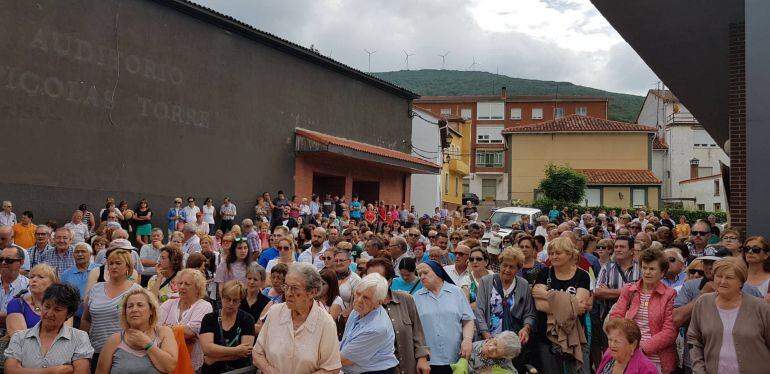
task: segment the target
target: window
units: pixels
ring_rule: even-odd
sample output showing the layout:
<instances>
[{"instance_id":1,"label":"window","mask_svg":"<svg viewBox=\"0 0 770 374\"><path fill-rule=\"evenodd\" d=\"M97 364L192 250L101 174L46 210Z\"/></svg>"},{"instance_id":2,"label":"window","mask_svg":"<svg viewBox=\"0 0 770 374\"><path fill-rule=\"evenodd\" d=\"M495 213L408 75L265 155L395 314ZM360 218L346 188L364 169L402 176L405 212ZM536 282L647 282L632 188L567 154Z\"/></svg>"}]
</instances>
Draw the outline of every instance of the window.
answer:
<instances>
[{"instance_id":1,"label":"window","mask_svg":"<svg viewBox=\"0 0 770 374\"><path fill-rule=\"evenodd\" d=\"M721 211L721 203L714 203L714 211Z\"/></svg>"},{"instance_id":2,"label":"window","mask_svg":"<svg viewBox=\"0 0 770 374\"><path fill-rule=\"evenodd\" d=\"M443 115L451 115L451 108L441 108L440 110L440 114Z\"/></svg>"},{"instance_id":3,"label":"window","mask_svg":"<svg viewBox=\"0 0 770 374\"><path fill-rule=\"evenodd\" d=\"M496 200L497 184L497 179L482 179L482 194L481 198L484 200Z\"/></svg>"},{"instance_id":4,"label":"window","mask_svg":"<svg viewBox=\"0 0 770 374\"><path fill-rule=\"evenodd\" d=\"M584 200L585 206L593 207L601 206L601 188L587 188Z\"/></svg>"},{"instance_id":5,"label":"window","mask_svg":"<svg viewBox=\"0 0 770 374\"><path fill-rule=\"evenodd\" d=\"M714 181L714 196L720 196L720 183L719 179L718 179Z\"/></svg>"},{"instance_id":6,"label":"window","mask_svg":"<svg viewBox=\"0 0 770 374\"><path fill-rule=\"evenodd\" d=\"M698 167L698 176L700 177L704 177L713 175L713 168L711 167Z\"/></svg>"},{"instance_id":7,"label":"window","mask_svg":"<svg viewBox=\"0 0 770 374\"><path fill-rule=\"evenodd\" d=\"M512 108L510 114L510 118L513 120L521 120L522 111L521 108Z\"/></svg>"},{"instance_id":8,"label":"window","mask_svg":"<svg viewBox=\"0 0 770 374\"><path fill-rule=\"evenodd\" d=\"M536 119L543 119L543 109L541 108L533 108L531 113L531 117L533 120Z\"/></svg>"},{"instance_id":9,"label":"window","mask_svg":"<svg viewBox=\"0 0 770 374\"><path fill-rule=\"evenodd\" d=\"M556 119L564 117L564 108L563 108L558 107L554 108L554 119Z\"/></svg>"},{"instance_id":10,"label":"window","mask_svg":"<svg viewBox=\"0 0 770 374\"><path fill-rule=\"evenodd\" d=\"M444 194L448 194L449 192L448 185L449 187L449 174L445 174L444 187Z\"/></svg>"},{"instance_id":11,"label":"window","mask_svg":"<svg viewBox=\"0 0 770 374\"><path fill-rule=\"evenodd\" d=\"M705 204L697 204L697 209L700 211L705 211Z\"/></svg>"},{"instance_id":12,"label":"window","mask_svg":"<svg viewBox=\"0 0 770 374\"><path fill-rule=\"evenodd\" d=\"M504 119L504 102L481 102L477 104L477 119L482 120L500 120Z\"/></svg>"},{"instance_id":13,"label":"window","mask_svg":"<svg viewBox=\"0 0 770 374\"><path fill-rule=\"evenodd\" d=\"M463 182L463 193L469 193L470 191L470 183L469 179L465 179L464 177Z\"/></svg>"},{"instance_id":14,"label":"window","mask_svg":"<svg viewBox=\"0 0 770 374\"><path fill-rule=\"evenodd\" d=\"M587 108L585 107L576 107L575 114L585 116L587 116Z\"/></svg>"},{"instance_id":15,"label":"window","mask_svg":"<svg viewBox=\"0 0 770 374\"><path fill-rule=\"evenodd\" d=\"M472 109L468 108L464 108L466 109L461 109L461 117L465 120L471 119L472 117Z\"/></svg>"},{"instance_id":16,"label":"window","mask_svg":"<svg viewBox=\"0 0 770 374\"><path fill-rule=\"evenodd\" d=\"M503 151L476 150L476 167L487 167L489 168L494 167L503 167Z\"/></svg>"},{"instance_id":17,"label":"window","mask_svg":"<svg viewBox=\"0 0 770 374\"><path fill-rule=\"evenodd\" d=\"M460 189L459 182L459 177L455 177L455 197L459 196L459 187Z\"/></svg>"},{"instance_id":18,"label":"window","mask_svg":"<svg viewBox=\"0 0 770 374\"><path fill-rule=\"evenodd\" d=\"M642 188L634 188L632 191L632 203L634 208L636 208L645 207L647 202L646 201L647 193L646 189Z\"/></svg>"},{"instance_id":19,"label":"window","mask_svg":"<svg viewBox=\"0 0 770 374\"><path fill-rule=\"evenodd\" d=\"M698 147L702 148L707 147L717 147L715 140L704 130L694 130L692 136L693 134L693 141L694 147Z\"/></svg>"},{"instance_id":20,"label":"window","mask_svg":"<svg viewBox=\"0 0 770 374\"><path fill-rule=\"evenodd\" d=\"M503 144L503 137L501 133L503 129L503 126L480 126L476 128L477 134L477 144Z\"/></svg>"}]
</instances>

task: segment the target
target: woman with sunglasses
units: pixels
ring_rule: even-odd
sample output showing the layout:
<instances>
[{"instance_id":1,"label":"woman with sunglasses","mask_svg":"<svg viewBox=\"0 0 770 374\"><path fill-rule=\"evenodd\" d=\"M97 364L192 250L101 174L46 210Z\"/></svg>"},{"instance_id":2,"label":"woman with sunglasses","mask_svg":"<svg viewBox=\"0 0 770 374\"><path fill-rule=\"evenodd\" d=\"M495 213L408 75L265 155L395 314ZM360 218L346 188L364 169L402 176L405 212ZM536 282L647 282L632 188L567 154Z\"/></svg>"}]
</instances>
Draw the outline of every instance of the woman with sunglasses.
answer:
<instances>
[{"instance_id":1,"label":"woman with sunglasses","mask_svg":"<svg viewBox=\"0 0 770 374\"><path fill-rule=\"evenodd\" d=\"M451 252L454 252L454 250L462 239L462 238L459 232L454 232L450 235L449 240L448 250Z\"/></svg>"},{"instance_id":2,"label":"woman with sunglasses","mask_svg":"<svg viewBox=\"0 0 770 374\"><path fill-rule=\"evenodd\" d=\"M231 248L225 259L218 264L214 280L217 285L219 295L221 295L221 288L225 282L232 280L236 280L246 284L246 276L250 262L249 259L249 249L246 237L237 237L235 240L235 246Z\"/></svg>"},{"instance_id":3,"label":"woman with sunglasses","mask_svg":"<svg viewBox=\"0 0 770 374\"><path fill-rule=\"evenodd\" d=\"M275 245L276 250L278 250L280 256L269 261L266 267L266 270L269 280L272 268L278 264L283 264L289 267L295 262L294 247L294 242L290 235L279 240ZM269 281L268 284L272 284Z\"/></svg>"},{"instance_id":4,"label":"woman with sunglasses","mask_svg":"<svg viewBox=\"0 0 770 374\"><path fill-rule=\"evenodd\" d=\"M757 287L764 296L765 301L770 303L770 295L767 290L770 286L770 242L762 236L756 236L747 238L742 249L744 255L744 259L748 267L748 277L746 283Z\"/></svg>"},{"instance_id":5,"label":"woman with sunglasses","mask_svg":"<svg viewBox=\"0 0 770 374\"><path fill-rule=\"evenodd\" d=\"M703 264L701 260L692 260L687 269L687 280L704 278L705 272L703 269Z\"/></svg>"},{"instance_id":6,"label":"woman with sunglasses","mask_svg":"<svg viewBox=\"0 0 770 374\"><path fill-rule=\"evenodd\" d=\"M610 239L602 239L597 243L596 248L595 255L597 255L600 265L603 267L612 260L612 255L614 247L614 240Z\"/></svg>"},{"instance_id":7,"label":"woman with sunglasses","mask_svg":"<svg viewBox=\"0 0 770 374\"><path fill-rule=\"evenodd\" d=\"M246 293L246 288L242 283L234 280L225 283L222 287L222 292L221 296L222 306L221 310L205 315L202 320L199 337L204 355L204 363L201 370L201 374L216 373L221 373L251 366L251 353L255 337L255 322L253 317L239 308L242 299Z\"/></svg>"},{"instance_id":8,"label":"woman with sunglasses","mask_svg":"<svg viewBox=\"0 0 770 374\"><path fill-rule=\"evenodd\" d=\"M483 277L494 273L487 268L489 261L489 255L486 250L479 246L475 246L471 248L468 260L470 270L467 284L461 285L462 289L466 291L471 307L475 308L477 290L480 282Z\"/></svg>"}]
</instances>

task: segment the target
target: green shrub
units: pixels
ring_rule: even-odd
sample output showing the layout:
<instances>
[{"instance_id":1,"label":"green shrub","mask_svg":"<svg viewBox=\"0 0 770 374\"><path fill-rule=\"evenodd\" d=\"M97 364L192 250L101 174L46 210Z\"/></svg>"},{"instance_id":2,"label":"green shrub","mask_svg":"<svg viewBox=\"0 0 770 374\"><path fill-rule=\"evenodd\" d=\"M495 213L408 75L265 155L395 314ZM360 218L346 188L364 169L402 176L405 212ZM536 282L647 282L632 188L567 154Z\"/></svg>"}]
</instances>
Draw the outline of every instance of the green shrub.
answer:
<instances>
[{"instance_id":1,"label":"green shrub","mask_svg":"<svg viewBox=\"0 0 770 374\"><path fill-rule=\"evenodd\" d=\"M584 213L587 209L597 212L602 210L609 211L614 210L619 214L623 208L617 207L606 207L602 206L586 207L578 204L566 203L552 199L546 198L534 201L531 206L539 209L545 214L549 212L554 204L560 210L567 207L571 213L576 208L580 214ZM719 211L721 212L697 211L678 209L667 209L668 213L677 224L680 216L685 216L688 222L692 223L699 219L706 220L710 214L714 214L717 218L717 222L727 222L727 212ZM661 209L654 209L653 211L657 217L660 217ZM627 208L631 213L635 210L631 208Z\"/></svg>"},{"instance_id":2,"label":"green shrub","mask_svg":"<svg viewBox=\"0 0 770 374\"><path fill-rule=\"evenodd\" d=\"M584 174L575 170L568 166L557 165L550 163L545 168L545 177L540 182L538 188L550 199L572 203L577 203L581 201L585 193L587 182L587 176Z\"/></svg>"}]
</instances>

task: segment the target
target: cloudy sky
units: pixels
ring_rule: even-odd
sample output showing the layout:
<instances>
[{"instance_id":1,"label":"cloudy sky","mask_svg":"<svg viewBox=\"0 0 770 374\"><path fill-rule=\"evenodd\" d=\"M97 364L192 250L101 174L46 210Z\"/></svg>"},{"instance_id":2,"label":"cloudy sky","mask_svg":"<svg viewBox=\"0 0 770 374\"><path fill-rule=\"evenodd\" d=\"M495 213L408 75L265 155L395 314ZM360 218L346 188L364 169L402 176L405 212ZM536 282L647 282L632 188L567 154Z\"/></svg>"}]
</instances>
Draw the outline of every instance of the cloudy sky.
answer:
<instances>
[{"instance_id":1,"label":"cloudy sky","mask_svg":"<svg viewBox=\"0 0 770 374\"><path fill-rule=\"evenodd\" d=\"M589 0L194 0L199 3L263 30L307 47L312 45L323 54L364 71L369 70L367 50L377 52L371 55L371 71L389 71L405 69L405 51L414 55L409 58L409 69L442 68L441 54L446 54L445 69L469 70L474 58L478 65L474 69L523 78L565 81L611 91L641 94L654 87L658 79L655 75L594 7Z\"/></svg>"}]
</instances>

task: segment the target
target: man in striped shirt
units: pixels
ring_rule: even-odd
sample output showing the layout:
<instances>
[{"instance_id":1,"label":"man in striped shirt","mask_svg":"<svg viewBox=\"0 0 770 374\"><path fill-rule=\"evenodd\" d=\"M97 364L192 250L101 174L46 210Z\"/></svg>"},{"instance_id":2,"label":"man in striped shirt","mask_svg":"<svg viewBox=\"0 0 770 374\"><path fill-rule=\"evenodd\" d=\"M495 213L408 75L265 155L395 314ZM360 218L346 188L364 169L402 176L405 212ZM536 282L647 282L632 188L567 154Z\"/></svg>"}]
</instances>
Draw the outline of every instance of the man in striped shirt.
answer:
<instances>
[{"instance_id":1,"label":"man in striped shirt","mask_svg":"<svg viewBox=\"0 0 770 374\"><path fill-rule=\"evenodd\" d=\"M620 236L615 240L614 251L614 256L615 260L604 265L600 271L597 281L597 286L595 290L595 297L603 302L603 315L608 313L613 304L617 301L622 289L625 284L637 281L640 277L640 269L638 264L633 258L634 242L634 238L629 236Z\"/></svg>"}]
</instances>

